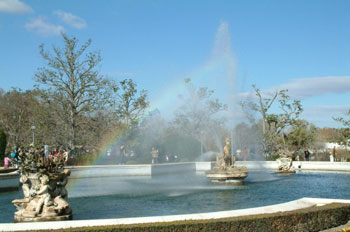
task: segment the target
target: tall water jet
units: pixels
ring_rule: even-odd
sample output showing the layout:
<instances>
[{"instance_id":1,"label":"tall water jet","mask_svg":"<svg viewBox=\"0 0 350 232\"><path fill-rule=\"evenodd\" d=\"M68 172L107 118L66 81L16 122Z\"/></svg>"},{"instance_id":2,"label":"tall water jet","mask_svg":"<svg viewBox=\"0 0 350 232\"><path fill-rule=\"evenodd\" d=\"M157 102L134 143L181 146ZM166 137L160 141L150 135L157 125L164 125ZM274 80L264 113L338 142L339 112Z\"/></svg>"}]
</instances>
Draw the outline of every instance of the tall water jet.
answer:
<instances>
[{"instance_id":1,"label":"tall water jet","mask_svg":"<svg viewBox=\"0 0 350 232\"><path fill-rule=\"evenodd\" d=\"M223 20L219 25L215 35L213 46L210 58L201 69L192 74L194 78L194 83L199 82L203 83L204 82L217 94L219 99L225 101L225 111L221 111L216 116L216 120L220 121L221 125L225 123L225 128L217 127L217 125L206 125L207 128L203 128L206 132L208 137L210 137L210 142L215 142L216 149L210 151L217 152L221 152L223 146L222 142L226 137L230 137L231 141L233 141L231 136L227 132L227 128L231 129L236 122L237 115L236 98L236 87L237 83L236 70L236 60L232 52L231 41L231 37L229 31L229 24Z\"/></svg>"}]
</instances>

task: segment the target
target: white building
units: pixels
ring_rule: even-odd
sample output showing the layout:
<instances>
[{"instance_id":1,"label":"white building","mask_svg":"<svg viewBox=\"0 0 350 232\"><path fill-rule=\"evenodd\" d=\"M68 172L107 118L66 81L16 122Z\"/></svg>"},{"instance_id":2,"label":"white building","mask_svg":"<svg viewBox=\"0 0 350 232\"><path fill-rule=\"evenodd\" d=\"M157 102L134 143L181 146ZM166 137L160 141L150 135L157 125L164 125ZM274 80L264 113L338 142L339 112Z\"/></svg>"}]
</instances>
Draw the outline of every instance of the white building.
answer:
<instances>
[{"instance_id":1,"label":"white building","mask_svg":"<svg viewBox=\"0 0 350 232\"><path fill-rule=\"evenodd\" d=\"M334 146L336 149L343 149L350 150L350 142L346 147L345 145L341 145L337 143L325 143L325 149L329 149L329 150L333 149Z\"/></svg>"}]
</instances>

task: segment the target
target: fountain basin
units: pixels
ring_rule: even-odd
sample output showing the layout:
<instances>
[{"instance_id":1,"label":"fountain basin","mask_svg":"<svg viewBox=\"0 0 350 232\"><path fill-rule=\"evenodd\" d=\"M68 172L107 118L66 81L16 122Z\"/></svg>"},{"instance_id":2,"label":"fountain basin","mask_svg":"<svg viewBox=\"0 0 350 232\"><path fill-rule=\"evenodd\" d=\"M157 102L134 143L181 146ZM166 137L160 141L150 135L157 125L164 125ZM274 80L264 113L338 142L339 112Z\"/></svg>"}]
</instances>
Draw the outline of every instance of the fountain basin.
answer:
<instances>
[{"instance_id":1,"label":"fountain basin","mask_svg":"<svg viewBox=\"0 0 350 232\"><path fill-rule=\"evenodd\" d=\"M0 231L15 231L38 230L59 230L73 228L83 228L103 226L116 226L149 223L161 223L193 221L214 220L226 218L234 219L235 218L247 216L251 216L262 217L258 215L263 215L277 213L286 213L302 209L306 209L312 207L320 207L334 203L343 204L349 207L350 200L331 199L313 198L302 198L297 200L285 203L261 207L252 208L237 210L226 211L207 213L189 214L170 216L142 217L133 218L113 219L87 220L56 222L34 223L33 222L16 224L12 223L0 224Z\"/></svg>"},{"instance_id":2,"label":"fountain basin","mask_svg":"<svg viewBox=\"0 0 350 232\"><path fill-rule=\"evenodd\" d=\"M245 209L277 204L296 200L304 197L344 199L350 199L350 193L348 185L349 172L338 172L340 166L344 168L345 164L337 163L325 163L315 162L329 170L333 167L337 172L321 172L316 169L303 169L307 165L303 162L301 167L294 176L278 176L275 169L264 169L264 171L254 171L260 164L250 169L244 185L214 185L204 176L205 167L210 168L210 162L187 166L189 172L176 172L175 165L170 169L171 164L145 165L149 168L147 173L140 171L141 175L128 175L127 172L123 174L122 170L132 169L134 174L138 168L128 166L110 166L106 167L100 166L77 168L72 169L72 174L67 186L69 193L69 200L74 213L74 220L90 220L137 217L191 214ZM21 190L4 193L0 193L0 223L12 223L15 208L11 203L12 199L21 199ZM152 175L151 168L160 168L164 170L158 175ZM236 162L237 166L242 165L252 167L253 162ZM168 169L170 173L162 173ZM180 168L182 164L175 164ZM311 161L307 166L311 167ZM199 165L203 169L197 169ZM172 175L170 170L175 171Z\"/></svg>"},{"instance_id":3,"label":"fountain basin","mask_svg":"<svg viewBox=\"0 0 350 232\"><path fill-rule=\"evenodd\" d=\"M0 173L0 192L8 191L12 191L18 189L19 189L19 174L17 171L13 171L12 169L12 172L8 172Z\"/></svg>"}]
</instances>

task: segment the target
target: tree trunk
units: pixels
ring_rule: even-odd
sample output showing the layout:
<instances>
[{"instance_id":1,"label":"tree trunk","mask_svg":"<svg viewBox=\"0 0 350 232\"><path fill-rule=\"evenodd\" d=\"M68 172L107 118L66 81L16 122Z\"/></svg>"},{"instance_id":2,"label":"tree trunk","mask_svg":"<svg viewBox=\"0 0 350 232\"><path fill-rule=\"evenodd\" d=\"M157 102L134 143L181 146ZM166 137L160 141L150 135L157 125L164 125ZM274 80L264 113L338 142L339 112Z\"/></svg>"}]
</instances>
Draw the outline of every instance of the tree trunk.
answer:
<instances>
[{"instance_id":1,"label":"tree trunk","mask_svg":"<svg viewBox=\"0 0 350 232\"><path fill-rule=\"evenodd\" d=\"M72 110L70 114L70 128L69 145L69 152L74 154L75 150L75 131L76 127L75 122L75 116L73 110Z\"/></svg>"}]
</instances>

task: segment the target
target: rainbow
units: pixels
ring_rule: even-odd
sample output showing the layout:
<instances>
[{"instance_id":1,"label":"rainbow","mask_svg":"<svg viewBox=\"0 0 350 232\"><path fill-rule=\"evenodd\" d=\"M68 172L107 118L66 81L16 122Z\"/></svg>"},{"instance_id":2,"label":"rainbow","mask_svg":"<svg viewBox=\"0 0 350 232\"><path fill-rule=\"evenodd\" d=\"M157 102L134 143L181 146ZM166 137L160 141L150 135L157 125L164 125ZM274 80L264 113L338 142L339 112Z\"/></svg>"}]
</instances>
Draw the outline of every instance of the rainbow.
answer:
<instances>
[{"instance_id":1,"label":"rainbow","mask_svg":"<svg viewBox=\"0 0 350 232\"><path fill-rule=\"evenodd\" d=\"M192 72L188 75L191 79L191 82L197 86L200 86L201 82L217 82L218 78L216 75L220 74L225 77L231 72L233 62L234 62L231 56L224 56L217 59L213 59L207 63L203 66ZM168 107L172 107L175 105L173 103L178 95L184 92L186 85L183 78L178 78L175 82L169 85L169 87L164 90L160 97L158 97L156 101L152 102L149 112L156 109L167 110ZM100 147L101 147L100 152L86 165L96 165L104 163L108 160L107 151L117 144L119 144L122 139L124 135L128 134L131 131L126 130L122 131L119 131L113 134L106 136ZM76 183L70 183L70 189L78 184L78 179L73 179L71 180ZM222 86L228 86L225 82L219 84ZM141 123L142 123L150 117L145 117ZM213 90L212 85L209 85L209 88Z\"/></svg>"}]
</instances>

